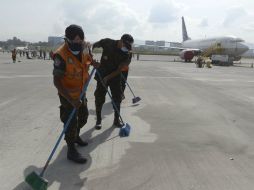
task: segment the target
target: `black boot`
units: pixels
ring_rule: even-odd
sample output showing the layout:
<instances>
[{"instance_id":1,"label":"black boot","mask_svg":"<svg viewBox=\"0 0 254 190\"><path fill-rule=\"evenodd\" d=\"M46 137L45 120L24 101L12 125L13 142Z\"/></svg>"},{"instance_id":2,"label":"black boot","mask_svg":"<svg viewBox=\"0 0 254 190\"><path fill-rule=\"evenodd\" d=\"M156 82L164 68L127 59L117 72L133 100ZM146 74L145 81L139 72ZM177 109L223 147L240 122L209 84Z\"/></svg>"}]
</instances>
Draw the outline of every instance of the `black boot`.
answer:
<instances>
[{"instance_id":1,"label":"black boot","mask_svg":"<svg viewBox=\"0 0 254 190\"><path fill-rule=\"evenodd\" d=\"M102 122L101 114L102 106L96 106L96 117L97 119L95 127L96 130L100 130L102 127L101 120Z\"/></svg>"},{"instance_id":2,"label":"black boot","mask_svg":"<svg viewBox=\"0 0 254 190\"><path fill-rule=\"evenodd\" d=\"M97 120L96 123L95 128L96 130L100 130L102 127L101 120Z\"/></svg>"},{"instance_id":3,"label":"black boot","mask_svg":"<svg viewBox=\"0 0 254 190\"><path fill-rule=\"evenodd\" d=\"M114 121L113 125L118 128L120 128L124 126L124 124L120 121L119 117L115 117L114 120Z\"/></svg>"},{"instance_id":4,"label":"black boot","mask_svg":"<svg viewBox=\"0 0 254 190\"><path fill-rule=\"evenodd\" d=\"M76 149L74 144L68 144L67 159L73 161L73 162L81 164L85 164L87 161L87 159L82 156Z\"/></svg>"},{"instance_id":5,"label":"black boot","mask_svg":"<svg viewBox=\"0 0 254 190\"><path fill-rule=\"evenodd\" d=\"M77 131L77 138L75 142L77 145L78 143L78 145L83 147L88 145L88 142L82 140L79 134L80 134L80 128L78 128Z\"/></svg>"}]
</instances>

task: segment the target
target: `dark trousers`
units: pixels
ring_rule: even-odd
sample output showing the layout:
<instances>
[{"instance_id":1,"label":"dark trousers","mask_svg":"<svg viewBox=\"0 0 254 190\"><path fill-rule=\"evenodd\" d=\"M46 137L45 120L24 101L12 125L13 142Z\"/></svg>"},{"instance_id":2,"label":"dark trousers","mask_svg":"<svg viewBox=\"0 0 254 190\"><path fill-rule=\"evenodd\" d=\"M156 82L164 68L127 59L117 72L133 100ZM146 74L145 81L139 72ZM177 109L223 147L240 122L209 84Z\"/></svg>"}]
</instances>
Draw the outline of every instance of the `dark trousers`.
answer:
<instances>
[{"instance_id":1,"label":"dark trousers","mask_svg":"<svg viewBox=\"0 0 254 190\"><path fill-rule=\"evenodd\" d=\"M80 130L87 122L88 116L89 114L87 106L87 100L88 99L84 98L81 105L78 109L74 115L66 132L65 133L65 139L67 143L67 144L71 144L75 142L80 132ZM61 121L65 124L67 121L74 107L66 100L63 96L59 95L61 105L60 106L60 117Z\"/></svg>"},{"instance_id":2,"label":"dark trousers","mask_svg":"<svg viewBox=\"0 0 254 190\"><path fill-rule=\"evenodd\" d=\"M106 88L108 88L109 86L112 96L112 98L120 114L120 106L122 98L121 97L122 93L121 84L121 80L120 75L117 77L116 77L108 82L108 84L106 84ZM97 121L101 121L102 120L101 116L101 112L103 105L105 102L105 98L107 91L99 79L97 79L97 84L96 89L94 93L95 97L95 101L96 111ZM119 119L119 115L115 109L115 107L113 107L114 109L115 115L114 113L115 118Z\"/></svg>"},{"instance_id":3,"label":"dark trousers","mask_svg":"<svg viewBox=\"0 0 254 190\"><path fill-rule=\"evenodd\" d=\"M122 71L121 83L122 93L124 93L126 87L126 83L128 76L128 71Z\"/></svg>"},{"instance_id":4,"label":"dark trousers","mask_svg":"<svg viewBox=\"0 0 254 190\"><path fill-rule=\"evenodd\" d=\"M14 56L12 56L13 63L14 62L16 62L16 55Z\"/></svg>"}]
</instances>

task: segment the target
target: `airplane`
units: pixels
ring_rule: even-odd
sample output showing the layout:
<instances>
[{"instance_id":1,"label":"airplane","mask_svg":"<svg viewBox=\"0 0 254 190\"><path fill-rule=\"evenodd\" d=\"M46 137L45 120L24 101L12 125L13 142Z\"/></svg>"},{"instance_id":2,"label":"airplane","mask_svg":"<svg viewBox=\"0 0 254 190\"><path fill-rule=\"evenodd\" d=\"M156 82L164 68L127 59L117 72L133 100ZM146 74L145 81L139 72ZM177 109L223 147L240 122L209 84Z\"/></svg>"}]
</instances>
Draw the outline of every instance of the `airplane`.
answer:
<instances>
[{"instance_id":1,"label":"airplane","mask_svg":"<svg viewBox=\"0 0 254 190\"><path fill-rule=\"evenodd\" d=\"M183 39L182 46L180 54L181 59L185 60L185 62L191 61L195 55L197 55L203 52L207 51L214 46L218 46L222 48L223 50L220 54L226 55L228 56L229 64L233 65L233 61L238 61L241 59L241 55L247 51L249 50L248 46L243 43L244 41L243 39L233 36L225 36L209 38L193 40L189 37L187 31L184 19L184 17L182 17L182 35ZM216 51L216 53L211 52L211 54L218 54Z\"/></svg>"},{"instance_id":2,"label":"airplane","mask_svg":"<svg viewBox=\"0 0 254 190\"><path fill-rule=\"evenodd\" d=\"M29 50L28 45L27 43L27 45L22 47L22 46L14 48L17 50L21 51L25 51Z\"/></svg>"}]
</instances>

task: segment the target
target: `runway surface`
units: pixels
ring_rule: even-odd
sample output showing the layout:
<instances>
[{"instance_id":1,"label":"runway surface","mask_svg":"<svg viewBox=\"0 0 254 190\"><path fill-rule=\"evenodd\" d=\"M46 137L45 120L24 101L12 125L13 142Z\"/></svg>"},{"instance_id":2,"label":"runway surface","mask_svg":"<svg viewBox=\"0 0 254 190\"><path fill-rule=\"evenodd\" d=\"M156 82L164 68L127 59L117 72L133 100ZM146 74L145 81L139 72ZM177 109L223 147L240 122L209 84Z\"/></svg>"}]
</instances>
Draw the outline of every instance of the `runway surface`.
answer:
<instances>
[{"instance_id":1,"label":"runway surface","mask_svg":"<svg viewBox=\"0 0 254 190\"><path fill-rule=\"evenodd\" d=\"M131 64L128 81L137 96L141 96L142 100L138 105L131 105L132 95L126 88L126 98L123 102L121 112L124 120L132 126L131 135L125 139L118 136L119 129L112 128L113 116L112 106L108 97L103 110L103 129L99 131L94 130L95 118L94 95L95 81L89 86L87 95L90 115L87 125L82 130L82 138L88 140L89 146L85 148L78 147L79 151L88 158L88 163L84 165L78 165L66 160L66 153L67 149L64 141L62 141L44 177L49 181L49 190L172 190L248 190L253 189L254 183L254 85L254 69L245 64L235 67L196 68L194 63L169 62L172 58L165 56L141 56L139 61L134 58ZM23 177L34 170L40 171L46 160L62 129L62 124L59 118L59 102L56 90L52 81L52 61L46 60L28 60L24 58L19 58L20 62L11 63L11 54L0 54L0 178L1 190L30 190Z\"/></svg>"}]
</instances>

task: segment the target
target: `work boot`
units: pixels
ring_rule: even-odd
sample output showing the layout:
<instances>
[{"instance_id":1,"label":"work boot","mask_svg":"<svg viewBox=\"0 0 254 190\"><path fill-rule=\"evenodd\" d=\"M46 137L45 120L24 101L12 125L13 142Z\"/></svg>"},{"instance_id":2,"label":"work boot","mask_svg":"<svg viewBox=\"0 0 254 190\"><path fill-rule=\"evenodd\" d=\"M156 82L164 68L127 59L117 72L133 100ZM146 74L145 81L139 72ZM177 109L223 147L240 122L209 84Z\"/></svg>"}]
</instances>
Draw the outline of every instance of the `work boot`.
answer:
<instances>
[{"instance_id":1,"label":"work boot","mask_svg":"<svg viewBox=\"0 0 254 190\"><path fill-rule=\"evenodd\" d=\"M114 120L113 125L118 128L120 128L124 126L124 125L120 120L120 119L115 117Z\"/></svg>"},{"instance_id":2,"label":"work boot","mask_svg":"<svg viewBox=\"0 0 254 190\"><path fill-rule=\"evenodd\" d=\"M97 120L96 123L95 128L96 130L100 130L102 127L101 120Z\"/></svg>"},{"instance_id":3,"label":"work boot","mask_svg":"<svg viewBox=\"0 0 254 190\"><path fill-rule=\"evenodd\" d=\"M88 142L82 140L80 136L78 136L75 142L77 144L80 146L84 147L88 145Z\"/></svg>"},{"instance_id":4,"label":"work boot","mask_svg":"<svg viewBox=\"0 0 254 190\"><path fill-rule=\"evenodd\" d=\"M102 121L101 114L102 106L97 106L96 104L96 120L97 118L95 128L96 130L100 130L102 128L101 121Z\"/></svg>"},{"instance_id":5,"label":"work boot","mask_svg":"<svg viewBox=\"0 0 254 190\"><path fill-rule=\"evenodd\" d=\"M72 161L76 163L83 164L85 164L87 161L87 159L82 156L76 149L74 145L75 144L70 144L69 146L68 144L67 159Z\"/></svg>"}]
</instances>

